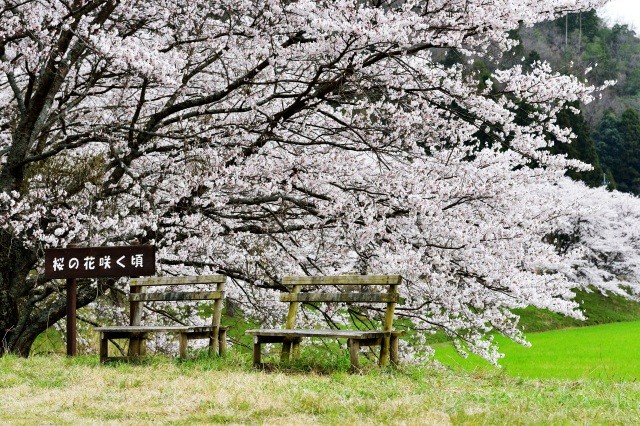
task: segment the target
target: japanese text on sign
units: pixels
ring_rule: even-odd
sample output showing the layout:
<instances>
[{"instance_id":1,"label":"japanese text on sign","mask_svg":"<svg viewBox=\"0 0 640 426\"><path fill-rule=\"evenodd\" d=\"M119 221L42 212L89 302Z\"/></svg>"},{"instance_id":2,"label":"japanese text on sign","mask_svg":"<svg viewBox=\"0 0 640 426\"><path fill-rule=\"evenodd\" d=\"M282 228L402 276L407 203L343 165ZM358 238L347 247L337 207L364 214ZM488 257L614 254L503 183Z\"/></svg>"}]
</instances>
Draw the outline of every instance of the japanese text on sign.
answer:
<instances>
[{"instance_id":1,"label":"japanese text on sign","mask_svg":"<svg viewBox=\"0 0 640 426\"><path fill-rule=\"evenodd\" d=\"M99 247L56 249L49 249L45 251L45 278L84 278L155 275L155 248L151 246L125 246L123 247Z\"/></svg>"},{"instance_id":2,"label":"japanese text on sign","mask_svg":"<svg viewBox=\"0 0 640 426\"><path fill-rule=\"evenodd\" d=\"M62 271L66 268L78 270L82 264L82 268L86 271L101 269L107 270L111 268L111 256L106 255L98 258L96 264L96 258L93 256L88 256L83 259L79 259L74 257L69 258L67 264L64 257L57 258L53 257L52 264L53 271ZM125 268L129 265L135 268L142 268L144 264L144 258L142 254L137 254L130 257L130 261L124 255L115 260L114 268Z\"/></svg>"}]
</instances>

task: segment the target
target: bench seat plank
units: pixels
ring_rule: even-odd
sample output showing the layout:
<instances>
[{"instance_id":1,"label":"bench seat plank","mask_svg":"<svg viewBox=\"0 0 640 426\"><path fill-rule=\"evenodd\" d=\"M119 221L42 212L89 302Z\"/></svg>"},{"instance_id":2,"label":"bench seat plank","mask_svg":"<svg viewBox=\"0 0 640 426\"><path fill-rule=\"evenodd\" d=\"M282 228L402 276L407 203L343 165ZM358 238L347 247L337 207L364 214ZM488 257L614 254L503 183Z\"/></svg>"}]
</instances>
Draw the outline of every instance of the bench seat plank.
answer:
<instances>
[{"instance_id":1,"label":"bench seat plank","mask_svg":"<svg viewBox=\"0 0 640 426\"><path fill-rule=\"evenodd\" d=\"M180 342L180 354L181 358L186 358L187 340L198 339L212 338L213 334L217 329L218 336L217 341L219 348L219 353L224 354L226 350L226 334L229 326L221 326L217 327L213 326L107 326L103 327L96 327L96 331L100 332L101 337L100 342L100 362L106 362L110 359L119 359L121 360L138 358L138 356L120 357L108 357L108 339L145 339L149 333L159 333L166 332L179 334Z\"/></svg>"},{"instance_id":2,"label":"bench seat plank","mask_svg":"<svg viewBox=\"0 0 640 426\"><path fill-rule=\"evenodd\" d=\"M285 285L375 285L379 286L392 285L399 285L402 281L402 277L399 275L382 275L378 276L364 275L342 275L338 276L285 276L281 282Z\"/></svg>"},{"instance_id":3,"label":"bench seat plank","mask_svg":"<svg viewBox=\"0 0 640 426\"><path fill-rule=\"evenodd\" d=\"M149 332L147 333L160 332L174 332L178 333L183 332L201 332L212 331L216 327L210 326L106 326L102 327L96 327L95 330L101 332L119 332L117 333L125 332L142 333ZM220 330L225 330L229 328L220 326Z\"/></svg>"},{"instance_id":4,"label":"bench seat plank","mask_svg":"<svg viewBox=\"0 0 640 426\"><path fill-rule=\"evenodd\" d=\"M403 331L384 332L384 331L337 330L327 329L255 329L253 330L247 330L246 334L255 336L276 337L289 337L293 338L298 337L328 337L354 339L370 339L381 338L387 335L391 335L398 336L404 333Z\"/></svg>"}]
</instances>

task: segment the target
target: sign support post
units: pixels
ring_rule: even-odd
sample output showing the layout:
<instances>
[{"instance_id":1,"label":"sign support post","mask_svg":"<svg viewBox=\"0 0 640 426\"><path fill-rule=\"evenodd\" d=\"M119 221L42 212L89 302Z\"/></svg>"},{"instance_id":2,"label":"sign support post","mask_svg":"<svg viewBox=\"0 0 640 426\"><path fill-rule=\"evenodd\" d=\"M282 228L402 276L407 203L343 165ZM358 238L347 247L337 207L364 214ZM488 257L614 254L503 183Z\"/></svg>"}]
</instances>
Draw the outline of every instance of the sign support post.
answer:
<instances>
[{"instance_id":1,"label":"sign support post","mask_svg":"<svg viewBox=\"0 0 640 426\"><path fill-rule=\"evenodd\" d=\"M75 278L68 278L66 281L66 318L67 356L76 356L77 352L77 336L76 317L77 295L77 287Z\"/></svg>"},{"instance_id":2,"label":"sign support post","mask_svg":"<svg viewBox=\"0 0 640 426\"><path fill-rule=\"evenodd\" d=\"M133 276L147 276L155 274L155 246L147 245L140 245L113 247L78 247L71 245L67 248L45 249L45 279L66 279L66 320L67 356L73 356L77 355L77 327L76 320L77 298L77 278L99 278Z\"/></svg>"}]
</instances>

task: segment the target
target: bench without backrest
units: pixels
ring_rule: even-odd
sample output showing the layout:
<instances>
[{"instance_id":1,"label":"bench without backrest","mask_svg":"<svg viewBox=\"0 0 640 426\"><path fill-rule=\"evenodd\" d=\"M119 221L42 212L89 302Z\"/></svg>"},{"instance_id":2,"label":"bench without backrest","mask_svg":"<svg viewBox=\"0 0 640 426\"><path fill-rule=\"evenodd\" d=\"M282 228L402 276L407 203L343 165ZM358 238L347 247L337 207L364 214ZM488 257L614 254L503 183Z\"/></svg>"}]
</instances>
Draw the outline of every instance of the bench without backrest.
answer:
<instances>
[{"instance_id":1,"label":"bench without backrest","mask_svg":"<svg viewBox=\"0 0 640 426\"><path fill-rule=\"evenodd\" d=\"M100 359L102 363L108 360L108 340L113 339L129 339L129 357L136 357L145 353L144 339L151 333L178 333L180 357L186 357L188 340L199 339L209 339L209 352L223 354L226 349L226 332L228 327L220 327L220 322L226 277L222 275L209 275L207 276L161 277L150 277L131 279L130 284L130 293L128 297L130 304L130 326L108 326L95 328L101 333L100 346ZM183 325L165 326L159 326L141 325L143 305L145 302L164 301L198 301L201 300L213 300L211 326L187 326ZM206 284L216 285L215 291L181 291L172 290L166 291L147 292L148 288L159 286L192 286Z\"/></svg>"},{"instance_id":2,"label":"bench without backrest","mask_svg":"<svg viewBox=\"0 0 640 426\"><path fill-rule=\"evenodd\" d=\"M390 358L394 366L398 361L398 339L402 332L393 330L393 322L395 306L399 299L398 288L402 281L400 275L372 275L368 276L344 275L343 276L285 277L282 284L292 287L290 293L283 293L280 297L280 301L290 303L285 329L263 329L247 330L247 334L254 336L254 366L261 367L261 344L266 343L282 343L281 360L288 360L291 353L297 357L300 341L305 337L347 338L352 369L359 369L358 353L361 346L381 346L379 364L385 366ZM295 329L295 320L300 303L313 303L313 302L336 303L386 303L382 330L337 330ZM343 292L339 293L317 292L301 292L304 286L388 286L387 292L376 292L370 288L364 292Z\"/></svg>"}]
</instances>

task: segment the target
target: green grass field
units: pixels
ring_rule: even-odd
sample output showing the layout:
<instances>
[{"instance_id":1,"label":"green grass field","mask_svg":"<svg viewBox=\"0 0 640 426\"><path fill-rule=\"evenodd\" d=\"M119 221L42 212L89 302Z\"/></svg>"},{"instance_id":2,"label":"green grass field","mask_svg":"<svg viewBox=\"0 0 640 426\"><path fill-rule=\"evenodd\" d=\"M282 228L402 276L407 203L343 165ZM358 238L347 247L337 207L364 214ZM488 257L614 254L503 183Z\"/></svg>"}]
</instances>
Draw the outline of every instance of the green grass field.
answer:
<instances>
[{"instance_id":1,"label":"green grass field","mask_svg":"<svg viewBox=\"0 0 640 426\"><path fill-rule=\"evenodd\" d=\"M615 295L603 296L602 293L579 290L576 297L587 317L587 321L580 321L547 311L531 308L516 311L521 317L520 324L532 346L528 348L515 343L501 336L496 336L496 340L505 356L500 362L502 373L513 377L574 380L579 379L592 379L610 381L619 381L640 380L640 323L640 304ZM449 343L444 342L436 344L436 359L445 365L459 371L492 371L496 369L479 357L472 354L466 359L459 356Z\"/></svg>"},{"instance_id":2,"label":"green grass field","mask_svg":"<svg viewBox=\"0 0 640 426\"><path fill-rule=\"evenodd\" d=\"M627 322L640 320L640 303L635 302L614 294L604 295L597 291L577 290L575 299L580 305L586 317L584 321L578 320L548 311L530 307L525 309L514 310L516 314L520 315L520 327L525 333L538 332L573 327L581 327L619 322Z\"/></svg>"},{"instance_id":3,"label":"green grass field","mask_svg":"<svg viewBox=\"0 0 640 426\"><path fill-rule=\"evenodd\" d=\"M530 334L526 335L532 345L529 349L502 337L495 337L505 356L500 362L505 374L515 377L549 379L593 379L611 381L640 381L640 321L607 324L587 327L571 328ZM436 349L436 358L445 365L461 370L467 371L496 369L474 354L465 359L459 356L450 344L439 344Z\"/></svg>"}]
</instances>

